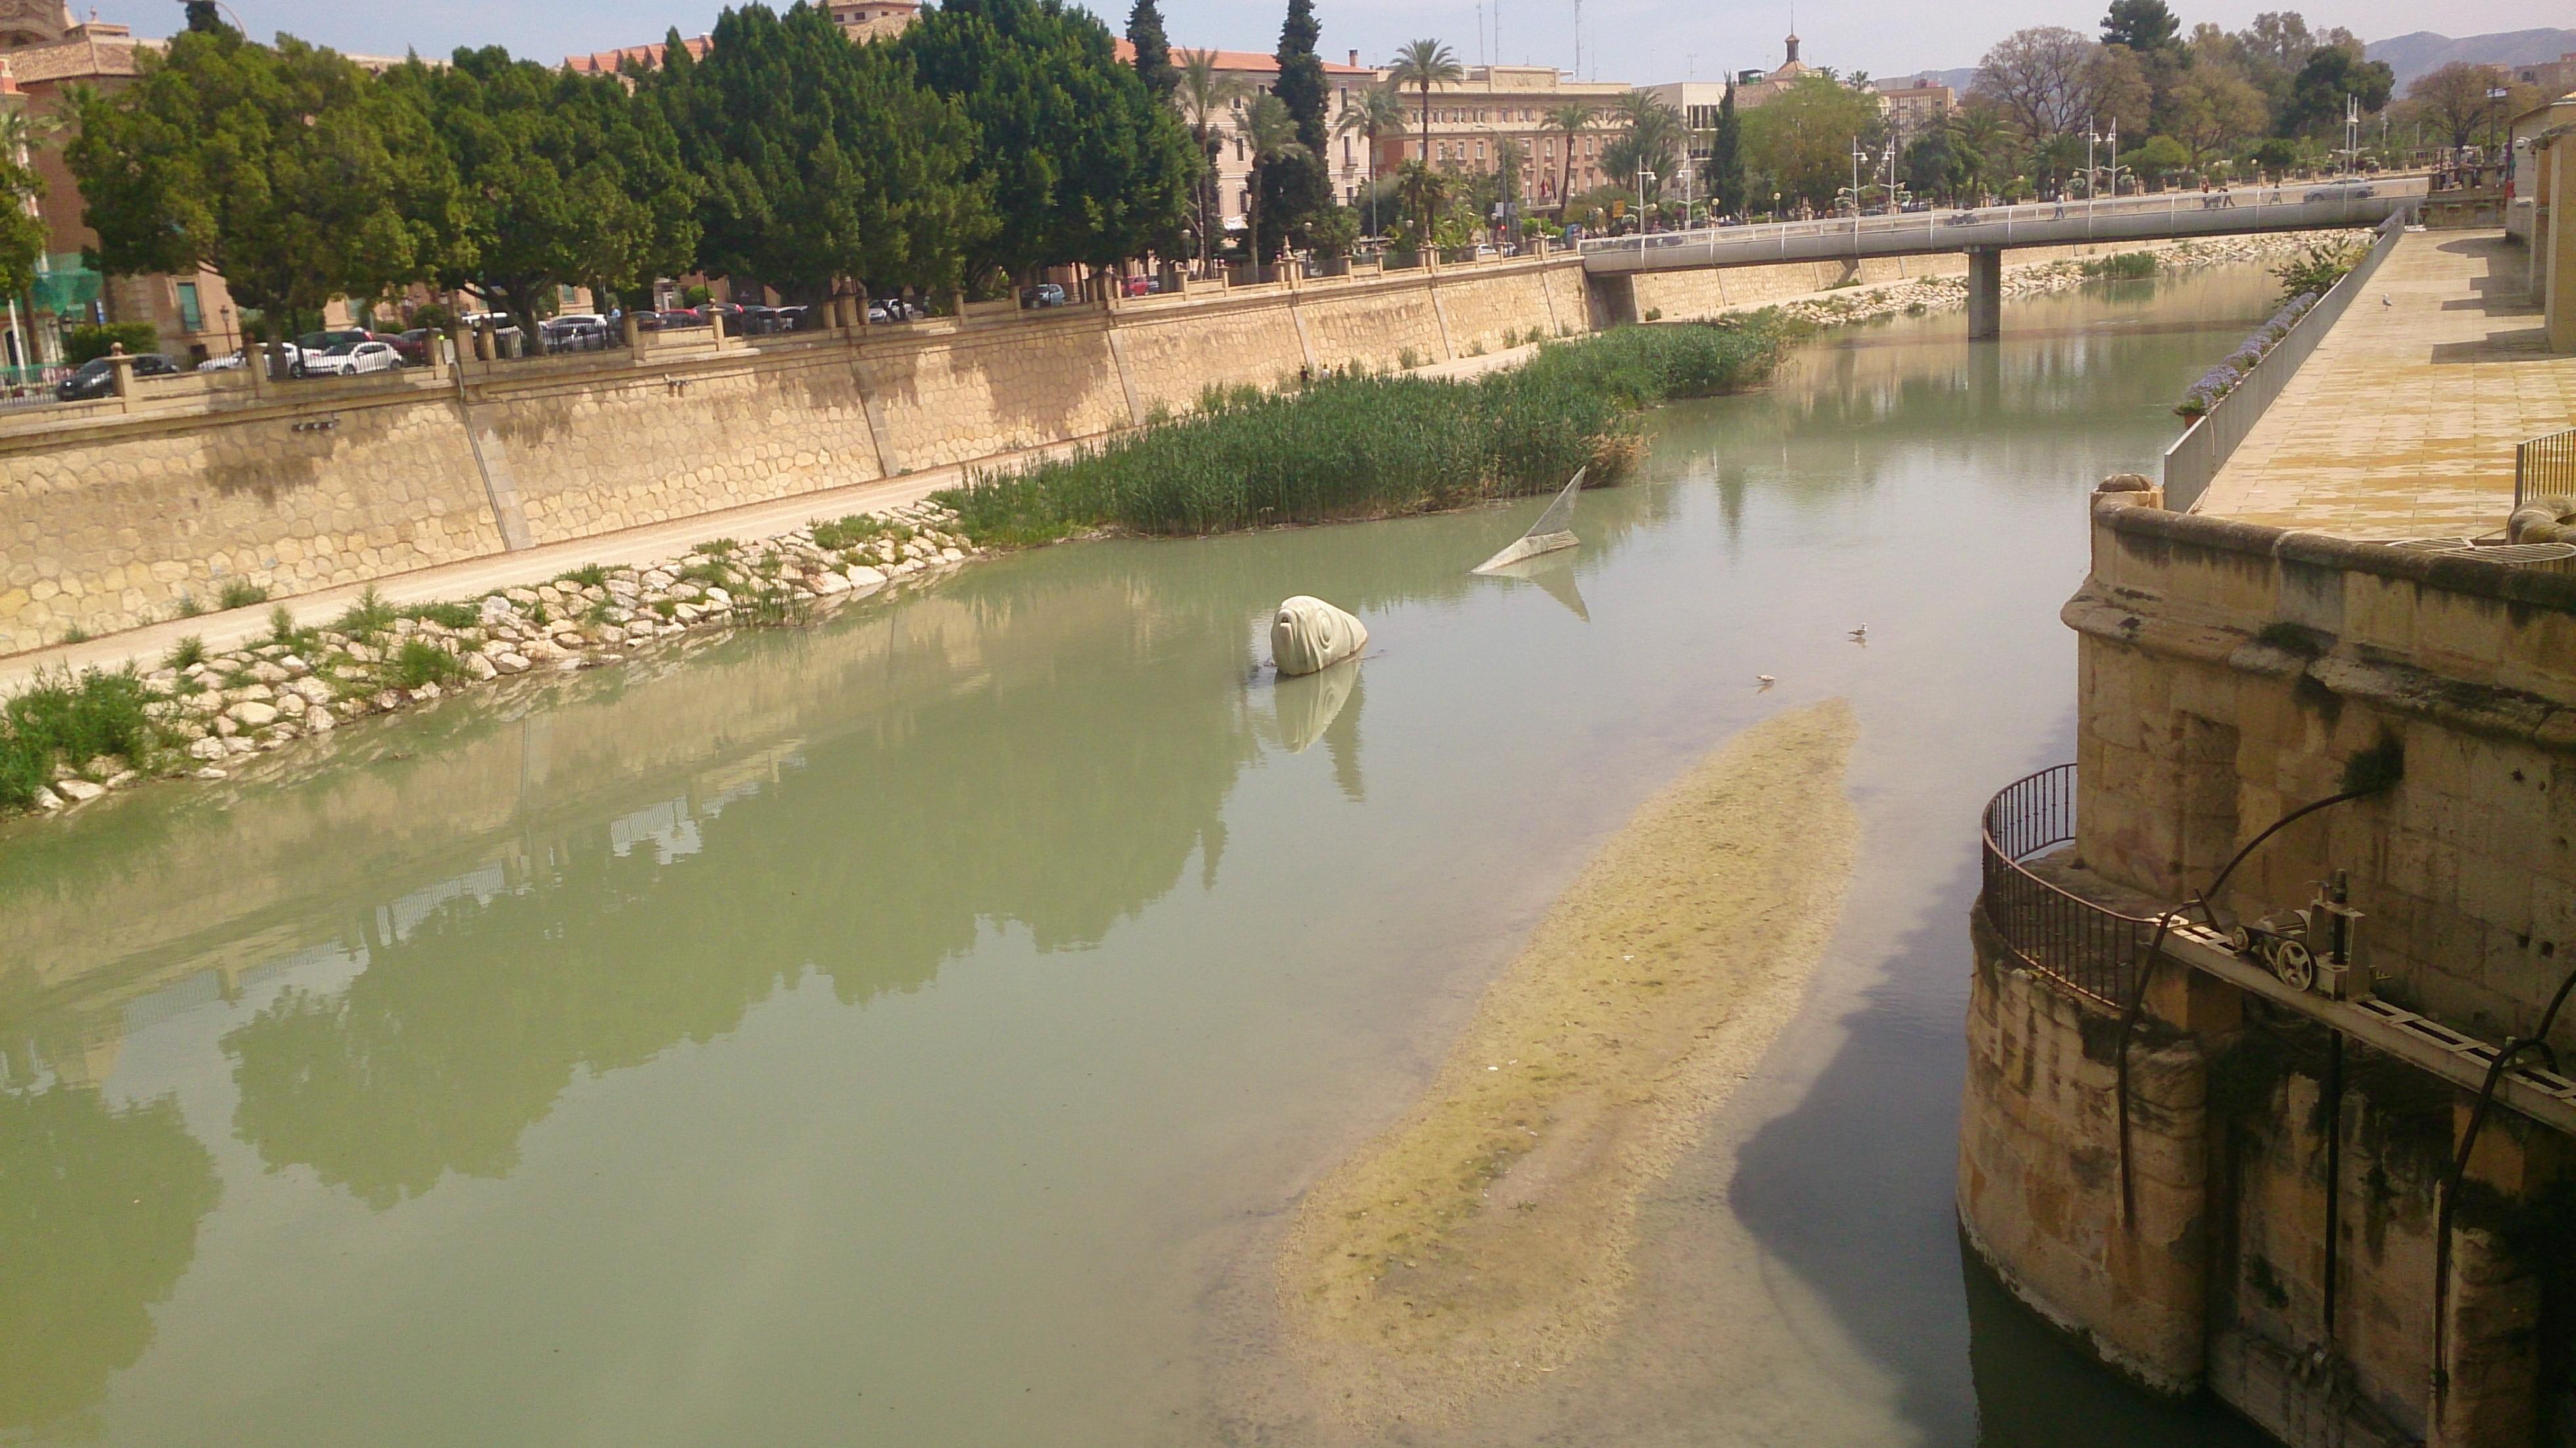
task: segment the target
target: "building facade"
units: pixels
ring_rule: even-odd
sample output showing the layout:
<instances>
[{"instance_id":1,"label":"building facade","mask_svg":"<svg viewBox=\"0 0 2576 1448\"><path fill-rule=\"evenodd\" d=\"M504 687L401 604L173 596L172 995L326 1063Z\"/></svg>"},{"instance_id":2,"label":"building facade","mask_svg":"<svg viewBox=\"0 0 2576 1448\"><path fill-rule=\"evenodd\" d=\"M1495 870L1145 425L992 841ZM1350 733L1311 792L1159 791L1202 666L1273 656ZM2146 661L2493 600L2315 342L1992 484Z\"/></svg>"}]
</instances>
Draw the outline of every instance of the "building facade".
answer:
<instances>
[{"instance_id":1,"label":"building facade","mask_svg":"<svg viewBox=\"0 0 2576 1448\"><path fill-rule=\"evenodd\" d=\"M1251 161L1243 130L1245 108L1252 98L1275 91L1279 73L1275 54L1218 49L1212 52L1218 77L1241 87L1242 98L1215 121L1216 167L1225 228L1240 231L1249 215ZM1346 202L1359 199L1370 179L1369 160L1364 143L1350 133L1338 133L1327 137L1327 162L1336 197ZM1323 62L1328 90L1328 126L1354 107L1360 94L1372 84L1377 73L1359 63L1355 50L1344 63ZM1132 44L1122 39L1115 44L1119 60L1133 65L1136 53ZM1191 48L1173 47L1173 62L1179 66Z\"/></svg>"},{"instance_id":2,"label":"building facade","mask_svg":"<svg viewBox=\"0 0 2576 1448\"><path fill-rule=\"evenodd\" d=\"M37 368L61 361L63 330L103 322L148 322L158 333L158 350L189 363L228 353L241 345L240 325L222 278L208 270L185 276L102 277L83 261L83 251L98 240L87 225L79 189L64 161L60 133L45 123L68 119L72 93L83 87L112 93L137 74L137 55L161 42L135 37L126 25L98 21L76 22L62 0L0 0L1 103L22 110L43 141L31 147L27 158L45 186L35 206L47 233L37 286L23 307L13 299L4 347L9 367Z\"/></svg>"},{"instance_id":3,"label":"building facade","mask_svg":"<svg viewBox=\"0 0 2576 1448\"><path fill-rule=\"evenodd\" d=\"M1516 194L1543 209L1612 180L1600 168L1600 154L1612 135L1597 124L1571 136L1549 125L1549 115L1568 106L1582 106L1600 118L1632 89L1623 83L1586 82L1550 67L1487 66L1469 69L1462 80L1433 88L1425 130L1421 92L1408 88L1402 94L1409 122L1403 135L1379 142L1379 174L1390 173L1407 160L1425 160L1435 168L1490 175L1499 168L1506 139L1517 145L1521 171ZM1376 71L1376 84L1392 85L1391 71Z\"/></svg>"}]
</instances>

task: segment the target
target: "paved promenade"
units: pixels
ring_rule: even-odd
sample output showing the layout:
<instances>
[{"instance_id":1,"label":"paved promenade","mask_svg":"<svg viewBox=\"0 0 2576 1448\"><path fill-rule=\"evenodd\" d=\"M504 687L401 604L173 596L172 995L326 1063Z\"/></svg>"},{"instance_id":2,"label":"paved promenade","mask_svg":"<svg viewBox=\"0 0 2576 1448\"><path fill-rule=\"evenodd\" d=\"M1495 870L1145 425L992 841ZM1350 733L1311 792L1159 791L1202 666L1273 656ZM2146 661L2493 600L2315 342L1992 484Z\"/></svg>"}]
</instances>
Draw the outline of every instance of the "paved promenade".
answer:
<instances>
[{"instance_id":1,"label":"paved promenade","mask_svg":"<svg viewBox=\"0 0 2576 1448\"><path fill-rule=\"evenodd\" d=\"M2525 251L2493 232L2409 232L2212 483L2198 511L2263 524L2376 540L2484 534L2502 528L2511 503L2516 443L2576 425L2576 356L2545 351L2539 308L2525 302Z\"/></svg>"}]
</instances>

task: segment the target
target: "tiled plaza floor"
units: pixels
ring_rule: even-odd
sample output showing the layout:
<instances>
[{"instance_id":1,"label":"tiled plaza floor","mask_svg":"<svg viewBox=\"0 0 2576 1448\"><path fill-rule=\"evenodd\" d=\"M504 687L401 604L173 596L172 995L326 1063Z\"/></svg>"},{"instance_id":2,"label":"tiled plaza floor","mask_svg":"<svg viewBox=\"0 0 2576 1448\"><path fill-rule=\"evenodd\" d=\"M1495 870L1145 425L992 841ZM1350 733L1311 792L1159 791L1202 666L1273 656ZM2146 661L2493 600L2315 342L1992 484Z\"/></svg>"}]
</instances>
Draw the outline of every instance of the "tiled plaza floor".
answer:
<instances>
[{"instance_id":1,"label":"tiled plaza floor","mask_svg":"<svg viewBox=\"0 0 2576 1448\"><path fill-rule=\"evenodd\" d=\"M2501 529L2511 505L2516 443L2576 426L2576 356L2546 352L2539 309L2526 300L2525 251L2494 232L2416 232L2407 234L2212 483L2197 511L2268 525L2330 532L2363 540L2475 535Z\"/></svg>"}]
</instances>

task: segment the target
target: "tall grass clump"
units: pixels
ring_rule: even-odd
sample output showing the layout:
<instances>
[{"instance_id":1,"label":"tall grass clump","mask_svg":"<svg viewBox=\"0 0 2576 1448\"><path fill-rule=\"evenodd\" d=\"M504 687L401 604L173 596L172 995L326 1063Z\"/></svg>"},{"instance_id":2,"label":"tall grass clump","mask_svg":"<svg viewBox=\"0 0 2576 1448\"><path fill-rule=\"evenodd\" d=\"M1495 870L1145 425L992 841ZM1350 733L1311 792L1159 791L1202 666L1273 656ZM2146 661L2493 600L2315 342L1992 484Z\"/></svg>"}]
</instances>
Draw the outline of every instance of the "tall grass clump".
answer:
<instances>
[{"instance_id":1,"label":"tall grass clump","mask_svg":"<svg viewBox=\"0 0 2576 1448\"><path fill-rule=\"evenodd\" d=\"M1559 487L1579 468L1592 467L1596 483L1613 481L1637 452L1636 414L1661 402L1733 391L1767 378L1790 332L1784 322L1767 314L1745 321L1623 330L1547 349L1519 368L1464 382L1343 373L1282 394L1210 391L1197 414L1012 474L988 474L937 495L979 545L1026 545L1106 526L1144 534L1186 535L1427 511Z\"/></svg>"},{"instance_id":2,"label":"tall grass clump","mask_svg":"<svg viewBox=\"0 0 2576 1448\"><path fill-rule=\"evenodd\" d=\"M383 666L381 676L386 686L413 691L429 684L448 685L465 678L466 670L459 659L430 640L415 638L404 641Z\"/></svg>"},{"instance_id":3,"label":"tall grass clump","mask_svg":"<svg viewBox=\"0 0 2576 1448\"><path fill-rule=\"evenodd\" d=\"M2143 280L2153 278L2157 272L2157 260L2151 252L2129 252L2083 261L2080 274L2089 279L2106 280Z\"/></svg>"},{"instance_id":4,"label":"tall grass clump","mask_svg":"<svg viewBox=\"0 0 2576 1448\"><path fill-rule=\"evenodd\" d=\"M0 804L23 809L33 803L37 790L49 784L58 765L77 766L99 755L113 755L139 761L161 741L158 728L145 712L146 696L142 680L130 667L115 671L85 670L76 677L66 673L47 674L0 706Z\"/></svg>"}]
</instances>

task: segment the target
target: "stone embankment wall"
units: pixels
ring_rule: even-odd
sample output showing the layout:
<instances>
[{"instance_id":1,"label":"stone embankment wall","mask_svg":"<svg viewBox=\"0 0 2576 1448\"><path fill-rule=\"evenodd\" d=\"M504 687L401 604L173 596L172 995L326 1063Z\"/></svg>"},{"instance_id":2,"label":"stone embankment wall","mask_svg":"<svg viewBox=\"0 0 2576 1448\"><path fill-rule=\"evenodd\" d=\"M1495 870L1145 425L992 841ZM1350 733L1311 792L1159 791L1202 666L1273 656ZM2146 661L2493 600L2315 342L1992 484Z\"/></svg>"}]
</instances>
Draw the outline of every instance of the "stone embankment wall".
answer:
<instances>
[{"instance_id":1,"label":"stone embankment wall","mask_svg":"<svg viewBox=\"0 0 2576 1448\"><path fill-rule=\"evenodd\" d=\"M1666 319L1710 318L1728 311L1774 304L1823 290L1887 286L1909 281L1967 278L1967 258L1963 251L1922 255L1835 261L1804 261L1714 270L1635 273L1635 295L1640 318L1656 312ZM2086 261L2119 254L2149 253L2174 263L2209 264L2287 255L2316 244L2316 235L2298 233L2165 242L2102 243L2013 249L2005 253L2007 293L2011 293L2014 274L2027 275L2056 263Z\"/></svg>"},{"instance_id":2,"label":"stone embankment wall","mask_svg":"<svg viewBox=\"0 0 2576 1448\"><path fill-rule=\"evenodd\" d=\"M2434 1362L2433 1285L2438 1192L2466 1125L2470 1095L2209 978L2166 967L2132 1049L2136 1216L2123 1225L2114 1110L2117 1012L2036 971L2001 945L1980 913L1959 1197L1970 1239L2014 1289L2118 1366L2159 1387L2205 1385L2290 1444L2576 1445L2576 1144L2507 1110L2490 1115L2454 1219L2445 1355ZM2138 916L2205 884L2239 847L2288 811L2345 789L2347 760L2402 748L2403 780L2390 793L2329 809L2278 834L2240 869L2216 904L2237 920L2301 905L2330 871L2346 870L2361 919L2356 956L2379 996L2492 1042L2533 1030L2576 955L2576 578L2108 503L2095 511L2092 574L2064 613L2079 635L2079 807L2076 845L2051 865L2076 892ZM2576 1058L2576 1019L2562 1016L2551 1036L2562 1059Z\"/></svg>"},{"instance_id":3,"label":"stone embankment wall","mask_svg":"<svg viewBox=\"0 0 2576 1448\"><path fill-rule=\"evenodd\" d=\"M713 344L710 340L465 369L461 379L413 373L255 388L245 376L142 384L132 403L73 404L0 419L0 654L39 648L75 629L99 635L174 616L186 598L210 607L227 580L242 580L284 597L418 569L1090 437L1191 408L1210 386L1274 386L1309 371L1443 362L1586 328L1580 263L1565 258L1150 299L1123 306Z\"/></svg>"}]
</instances>

